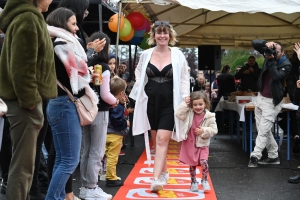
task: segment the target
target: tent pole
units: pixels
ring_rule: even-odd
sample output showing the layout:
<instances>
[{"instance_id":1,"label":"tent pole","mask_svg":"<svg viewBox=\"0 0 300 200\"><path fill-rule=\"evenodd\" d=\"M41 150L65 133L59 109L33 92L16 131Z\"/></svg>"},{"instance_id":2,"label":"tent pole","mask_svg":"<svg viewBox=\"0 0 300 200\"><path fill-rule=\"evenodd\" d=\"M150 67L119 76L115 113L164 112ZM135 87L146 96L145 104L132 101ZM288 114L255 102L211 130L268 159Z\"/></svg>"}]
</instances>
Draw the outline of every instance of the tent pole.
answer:
<instances>
[{"instance_id":1,"label":"tent pole","mask_svg":"<svg viewBox=\"0 0 300 200\"><path fill-rule=\"evenodd\" d=\"M121 0L118 2L119 6L118 4L119 8L118 18L118 22L117 31L118 29L117 33L116 44L116 55L117 59L119 57L118 55L119 41L120 27L122 7L122 0ZM120 60L116 59L116 69L119 64L119 61ZM118 71L117 69L117 73L118 75Z\"/></svg>"},{"instance_id":2,"label":"tent pole","mask_svg":"<svg viewBox=\"0 0 300 200\"><path fill-rule=\"evenodd\" d=\"M103 32L103 21L102 12L103 14L102 8L102 0L101 1L100 5L99 3L98 5L99 17L99 31Z\"/></svg>"}]
</instances>

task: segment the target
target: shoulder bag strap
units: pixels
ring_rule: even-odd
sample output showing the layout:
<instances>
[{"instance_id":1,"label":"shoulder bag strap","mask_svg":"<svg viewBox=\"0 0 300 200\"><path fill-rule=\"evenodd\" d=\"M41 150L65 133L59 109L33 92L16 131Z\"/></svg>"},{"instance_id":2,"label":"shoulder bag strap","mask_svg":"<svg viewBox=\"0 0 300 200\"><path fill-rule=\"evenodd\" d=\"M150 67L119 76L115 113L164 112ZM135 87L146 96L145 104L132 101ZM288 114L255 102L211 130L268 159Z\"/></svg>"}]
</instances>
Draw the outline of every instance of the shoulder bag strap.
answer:
<instances>
[{"instance_id":1,"label":"shoulder bag strap","mask_svg":"<svg viewBox=\"0 0 300 200\"><path fill-rule=\"evenodd\" d=\"M58 85L66 92L67 92L69 98L74 102L76 101L74 97L69 90L62 85L58 79L56 80L57 84Z\"/></svg>"}]
</instances>

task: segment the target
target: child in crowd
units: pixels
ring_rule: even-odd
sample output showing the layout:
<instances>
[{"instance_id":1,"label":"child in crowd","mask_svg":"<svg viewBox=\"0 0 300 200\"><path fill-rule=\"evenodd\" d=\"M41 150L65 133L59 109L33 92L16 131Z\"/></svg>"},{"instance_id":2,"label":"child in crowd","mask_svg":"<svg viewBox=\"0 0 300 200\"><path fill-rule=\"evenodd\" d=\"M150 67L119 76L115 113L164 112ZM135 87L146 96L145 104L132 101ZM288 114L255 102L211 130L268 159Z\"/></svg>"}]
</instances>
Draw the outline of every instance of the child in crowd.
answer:
<instances>
[{"instance_id":1,"label":"child in crowd","mask_svg":"<svg viewBox=\"0 0 300 200\"><path fill-rule=\"evenodd\" d=\"M107 35L102 32L97 32L92 34L88 41L93 41L97 39L101 40L104 38L106 39L106 43L102 51L98 52L91 64L91 66L100 65L103 67L99 67L99 74L98 81L93 81L93 87L99 96L98 113L94 121L89 125L83 127L82 141L83 148L83 152L80 164L80 172L82 187L80 188L80 192L79 197L83 199L89 199L93 197L96 197L109 200L112 199L112 195L106 193L97 185L98 179L98 174L101 167L101 161L104 155L109 114L109 108L117 106L119 102L118 97L113 95L110 91L110 69L107 64L109 60L110 39Z\"/></svg>"},{"instance_id":2,"label":"child in crowd","mask_svg":"<svg viewBox=\"0 0 300 200\"><path fill-rule=\"evenodd\" d=\"M208 99L213 99L217 98L217 96L216 92L211 92L211 87L210 82L206 82L205 87L205 93Z\"/></svg>"},{"instance_id":3,"label":"child in crowd","mask_svg":"<svg viewBox=\"0 0 300 200\"><path fill-rule=\"evenodd\" d=\"M109 53L109 58L108 65L110 69L111 77L112 78L116 75L115 70L116 61L116 57L113 53Z\"/></svg>"},{"instance_id":4,"label":"child in crowd","mask_svg":"<svg viewBox=\"0 0 300 200\"><path fill-rule=\"evenodd\" d=\"M109 114L109 121L108 128L107 132L108 132L106 140L106 151L105 153L107 158L106 165L106 187L118 187L123 185L123 181L119 180L116 174L116 166L118 161L118 157L122 146L122 142L123 138L128 132L129 122L126 118L125 114L127 97L124 92L126 88L126 82L120 78L116 77L112 79L111 78L111 82L110 86L112 94L116 96L121 96L119 104L115 107L110 109Z\"/></svg>"},{"instance_id":5,"label":"child in crowd","mask_svg":"<svg viewBox=\"0 0 300 200\"><path fill-rule=\"evenodd\" d=\"M198 192L198 183L196 177L196 166L202 166L202 178L201 183L204 191L211 190L207 179L208 171L208 161L210 138L214 136L218 131L215 117L215 113L212 113L209 111L210 107L210 102L205 93L198 91L191 93L190 98L190 102L188 106L185 102L180 104L175 113L176 117L181 120L185 122L185 124L180 132L181 136L184 140L183 140L180 153L179 160L184 163L190 165L191 185L190 191L194 192Z\"/></svg>"}]
</instances>

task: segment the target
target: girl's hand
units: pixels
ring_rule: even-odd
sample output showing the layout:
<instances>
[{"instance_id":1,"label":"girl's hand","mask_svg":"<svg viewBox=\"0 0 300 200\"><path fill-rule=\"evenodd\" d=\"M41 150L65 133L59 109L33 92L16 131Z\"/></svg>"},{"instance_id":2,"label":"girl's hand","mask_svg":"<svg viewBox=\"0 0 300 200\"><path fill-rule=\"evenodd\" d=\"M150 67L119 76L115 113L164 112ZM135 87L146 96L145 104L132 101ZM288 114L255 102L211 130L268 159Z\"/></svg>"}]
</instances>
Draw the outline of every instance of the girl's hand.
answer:
<instances>
[{"instance_id":1,"label":"girl's hand","mask_svg":"<svg viewBox=\"0 0 300 200\"><path fill-rule=\"evenodd\" d=\"M184 98L186 104L188 105L190 102L190 96L186 97L185 96L185 100Z\"/></svg>"},{"instance_id":2,"label":"girl's hand","mask_svg":"<svg viewBox=\"0 0 300 200\"><path fill-rule=\"evenodd\" d=\"M204 131L201 127L197 128L196 127L195 134L197 135L201 135L205 132Z\"/></svg>"}]
</instances>

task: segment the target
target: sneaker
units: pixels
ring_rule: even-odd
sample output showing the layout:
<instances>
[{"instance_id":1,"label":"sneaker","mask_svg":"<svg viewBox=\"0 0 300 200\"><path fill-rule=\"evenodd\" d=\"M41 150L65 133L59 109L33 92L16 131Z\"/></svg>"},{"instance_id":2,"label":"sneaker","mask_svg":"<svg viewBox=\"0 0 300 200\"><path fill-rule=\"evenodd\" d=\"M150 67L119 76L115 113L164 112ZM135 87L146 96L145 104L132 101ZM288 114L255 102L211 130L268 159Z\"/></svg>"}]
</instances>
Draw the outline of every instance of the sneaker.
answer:
<instances>
[{"instance_id":1,"label":"sneaker","mask_svg":"<svg viewBox=\"0 0 300 200\"><path fill-rule=\"evenodd\" d=\"M102 181L106 181L106 174L102 174L100 175L99 173L99 180ZM121 180L121 178L119 177L117 177L117 180Z\"/></svg>"},{"instance_id":2,"label":"sneaker","mask_svg":"<svg viewBox=\"0 0 300 200\"><path fill-rule=\"evenodd\" d=\"M258 161L258 164L280 164L280 161L278 157L276 158L269 158L262 160Z\"/></svg>"},{"instance_id":3,"label":"sneaker","mask_svg":"<svg viewBox=\"0 0 300 200\"><path fill-rule=\"evenodd\" d=\"M102 181L106 181L106 174L99 174L99 180Z\"/></svg>"},{"instance_id":4,"label":"sneaker","mask_svg":"<svg viewBox=\"0 0 300 200\"><path fill-rule=\"evenodd\" d=\"M205 191L210 190L210 186L208 181L206 180L202 180L201 182L203 191Z\"/></svg>"},{"instance_id":5,"label":"sneaker","mask_svg":"<svg viewBox=\"0 0 300 200\"><path fill-rule=\"evenodd\" d=\"M164 183L159 179L155 178L154 178L151 184L151 186L150 190L153 192L157 192L161 190L163 190Z\"/></svg>"},{"instance_id":6,"label":"sneaker","mask_svg":"<svg viewBox=\"0 0 300 200\"><path fill-rule=\"evenodd\" d=\"M81 200L81 199L74 195L74 196L73 200Z\"/></svg>"},{"instance_id":7,"label":"sneaker","mask_svg":"<svg viewBox=\"0 0 300 200\"><path fill-rule=\"evenodd\" d=\"M290 183L299 184L300 182L300 173L296 174L298 175L289 178L288 181Z\"/></svg>"},{"instance_id":8,"label":"sneaker","mask_svg":"<svg viewBox=\"0 0 300 200\"><path fill-rule=\"evenodd\" d=\"M198 192L199 191L198 186L198 182L192 182L191 185L190 190L193 192Z\"/></svg>"},{"instance_id":9,"label":"sneaker","mask_svg":"<svg viewBox=\"0 0 300 200\"><path fill-rule=\"evenodd\" d=\"M249 164L248 162L248 167L253 167L251 168L258 167L258 160L255 156L251 156L250 159Z\"/></svg>"},{"instance_id":10,"label":"sneaker","mask_svg":"<svg viewBox=\"0 0 300 200\"><path fill-rule=\"evenodd\" d=\"M112 195L110 194L105 193L101 188L97 186L96 188L92 189L87 189L85 197L85 200L98 200L102 199L105 200L110 200L112 199Z\"/></svg>"},{"instance_id":11,"label":"sneaker","mask_svg":"<svg viewBox=\"0 0 300 200\"><path fill-rule=\"evenodd\" d=\"M79 198L84 199L85 199L86 196L87 188L83 187L80 188Z\"/></svg>"},{"instance_id":12,"label":"sneaker","mask_svg":"<svg viewBox=\"0 0 300 200\"><path fill-rule=\"evenodd\" d=\"M124 156L125 154L125 152L120 151L119 156Z\"/></svg>"},{"instance_id":13,"label":"sneaker","mask_svg":"<svg viewBox=\"0 0 300 200\"><path fill-rule=\"evenodd\" d=\"M165 185L167 185L169 178L169 172L161 172L161 174L159 178L161 182Z\"/></svg>"},{"instance_id":14,"label":"sneaker","mask_svg":"<svg viewBox=\"0 0 300 200\"><path fill-rule=\"evenodd\" d=\"M119 180L106 180L106 186L109 187L119 187L124 185L123 181Z\"/></svg>"}]
</instances>

